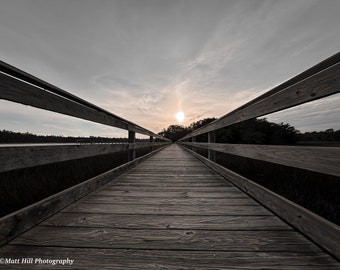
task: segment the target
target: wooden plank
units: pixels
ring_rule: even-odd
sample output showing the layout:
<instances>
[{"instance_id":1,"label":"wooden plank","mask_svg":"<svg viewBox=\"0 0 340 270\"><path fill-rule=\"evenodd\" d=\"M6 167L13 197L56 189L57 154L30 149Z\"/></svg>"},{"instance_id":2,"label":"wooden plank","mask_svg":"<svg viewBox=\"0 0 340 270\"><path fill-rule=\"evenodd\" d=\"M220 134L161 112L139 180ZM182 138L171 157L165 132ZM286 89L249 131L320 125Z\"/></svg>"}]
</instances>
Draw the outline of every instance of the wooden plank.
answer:
<instances>
[{"instance_id":1,"label":"wooden plank","mask_svg":"<svg viewBox=\"0 0 340 270\"><path fill-rule=\"evenodd\" d=\"M0 98L30 106L63 114L102 124L136 132L142 134L156 137L160 139L168 141L168 140L152 132L138 126L129 121L103 110L95 109L84 104L72 100L35 86L16 79L0 72Z\"/></svg>"},{"instance_id":2,"label":"wooden plank","mask_svg":"<svg viewBox=\"0 0 340 270\"><path fill-rule=\"evenodd\" d=\"M131 170L131 173L122 175L119 179L122 181L134 181L139 182L148 181L152 181L157 183L162 182L166 182L164 183L171 182L186 182L207 183L211 182L213 183L222 182L228 184L228 183L224 178L219 176L218 174L208 176L204 175L199 175L183 174L179 176L177 175L172 175L172 177L167 177L167 175L161 174L145 174L147 173L139 174L138 173L134 174Z\"/></svg>"},{"instance_id":3,"label":"wooden plank","mask_svg":"<svg viewBox=\"0 0 340 270\"><path fill-rule=\"evenodd\" d=\"M181 185L197 185L197 186L201 185L203 186L211 184L213 187L215 185L232 186L231 184L222 178L218 177L214 178L213 176L211 179L211 183L209 183L209 177L196 177L188 176L190 177L185 176L177 177L178 176L170 177L163 177L155 175L149 176L144 178L139 176L127 177L124 175L111 184L124 185L141 185L146 184L153 185L170 185L174 186Z\"/></svg>"},{"instance_id":4,"label":"wooden plank","mask_svg":"<svg viewBox=\"0 0 340 270\"><path fill-rule=\"evenodd\" d=\"M14 145L8 146L4 145L0 147L0 172L17 169L35 166L81 158L100 155L108 154L117 152L126 151L131 147L127 144L67 144L45 145L39 144L38 146L30 145L28 146L20 144L21 145ZM151 143L145 143L136 143L135 149L137 149L151 146ZM168 143L153 143L157 146L164 145Z\"/></svg>"},{"instance_id":5,"label":"wooden plank","mask_svg":"<svg viewBox=\"0 0 340 270\"><path fill-rule=\"evenodd\" d=\"M194 192L221 192L238 191L238 188L232 186L212 187L178 187L168 186L164 187L158 186L159 187L153 186L154 187L134 186L127 186L111 185L107 185L106 187L105 185L105 190L110 191L115 191L132 192L137 191L141 192L145 191L146 192L150 191L159 192L159 193L171 191L176 192L187 192L185 191Z\"/></svg>"},{"instance_id":6,"label":"wooden plank","mask_svg":"<svg viewBox=\"0 0 340 270\"><path fill-rule=\"evenodd\" d=\"M119 196L115 196L91 195L91 194L78 201L84 203L94 203L123 204L143 204L160 205L164 204L169 205L176 205L181 206L182 204L193 205L211 205L209 204L218 205L235 205L233 206L242 205L244 206L249 205L259 205L256 201L248 197L236 198L223 197L217 198L212 197L210 198L182 198L152 197L137 197Z\"/></svg>"},{"instance_id":7,"label":"wooden plank","mask_svg":"<svg viewBox=\"0 0 340 270\"><path fill-rule=\"evenodd\" d=\"M55 86L32 75L2 61L0 61L0 71L9 75L16 78L44 89L68 99L83 105L96 110L105 112L109 114L112 114L95 105L70 93ZM124 119L120 117L116 116L114 117L116 117L123 121L124 121Z\"/></svg>"},{"instance_id":8,"label":"wooden plank","mask_svg":"<svg viewBox=\"0 0 340 270\"><path fill-rule=\"evenodd\" d=\"M64 212L57 214L43 222L40 226L57 226L64 227L68 226L75 227L86 227L134 229L182 229L205 230L282 230L292 230L292 228L290 227L275 216L247 216L246 218L243 216L205 216L199 215L195 216L171 215L140 215L134 214L134 215L86 213L71 212L73 213Z\"/></svg>"},{"instance_id":9,"label":"wooden plank","mask_svg":"<svg viewBox=\"0 0 340 270\"><path fill-rule=\"evenodd\" d=\"M151 170L143 172L139 172L131 173L132 176L139 176L145 178L143 177L154 176L159 176L163 175L166 178L178 177L189 176L194 177L192 178L199 177L208 177L212 174L208 171L194 172L195 171L190 172L180 171L172 170L174 171L167 171L170 173L166 173L168 172L164 170L159 169L161 170Z\"/></svg>"},{"instance_id":10,"label":"wooden plank","mask_svg":"<svg viewBox=\"0 0 340 270\"><path fill-rule=\"evenodd\" d=\"M258 117L289 108L321 98L334 94L339 93L340 83L340 58L338 53L336 60L333 65L329 66L322 70L318 70L298 81L296 81L292 84L284 84L286 87L280 87L280 91L276 91L270 92L270 95L265 95L260 99L256 99L256 102L251 102L246 106L242 106L242 109L233 111L210 123L201 128L196 130L182 138L182 140L203 134L224 127L253 118Z\"/></svg>"},{"instance_id":11,"label":"wooden plank","mask_svg":"<svg viewBox=\"0 0 340 270\"><path fill-rule=\"evenodd\" d=\"M277 252L294 252L298 253L321 252L319 248L294 231L212 231L190 230L141 230L101 228L63 227L57 227L37 226L14 240L9 244L11 245L52 246L68 247L97 248L151 249L160 250L198 250L221 251L238 252L236 251Z\"/></svg>"},{"instance_id":12,"label":"wooden plank","mask_svg":"<svg viewBox=\"0 0 340 270\"><path fill-rule=\"evenodd\" d=\"M4 74L0 74L0 98L30 106L63 114L106 125L107 125L128 130L128 123L122 121L104 114L91 108L85 107L85 106L51 93L42 89L15 79Z\"/></svg>"},{"instance_id":13,"label":"wooden plank","mask_svg":"<svg viewBox=\"0 0 340 270\"><path fill-rule=\"evenodd\" d=\"M146 183L155 184L174 184L174 185L182 183L185 184L200 184L204 185L209 184L219 184L228 185L229 183L224 178L217 176L205 176L199 175L195 176L187 175L168 177L164 176L164 174L157 175L153 174L146 177L142 177L139 175L123 175L117 179L117 184L134 184L143 183L148 184Z\"/></svg>"},{"instance_id":14,"label":"wooden plank","mask_svg":"<svg viewBox=\"0 0 340 270\"><path fill-rule=\"evenodd\" d=\"M161 150L162 148L136 159L95 177L69 188L31 205L6 216L0 218L0 245L4 244L40 222L58 211L68 205L93 191L99 187L112 180L116 176L141 162Z\"/></svg>"},{"instance_id":15,"label":"wooden plank","mask_svg":"<svg viewBox=\"0 0 340 270\"><path fill-rule=\"evenodd\" d=\"M241 188L245 192L250 195L268 208L288 223L318 244L332 254L336 258L340 259L340 227L328 221L306 209L269 190L246 178L215 163L192 151L191 149L184 148L191 153L204 163L226 178L235 185Z\"/></svg>"},{"instance_id":16,"label":"wooden plank","mask_svg":"<svg viewBox=\"0 0 340 270\"><path fill-rule=\"evenodd\" d=\"M142 204L120 204L118 203L112 204L92 203L90 204L77 202L63 209L62 212L96 213L125 214L134 214L175 215L234 215L244 216L255 215L273 215L268 210L261 206L253 205L249 206L233 205L207 204L209 205L192 205L184 204L180 205L166 204L158 205Z\"/></svg>"},{"instance_id":17,"label":"wooden plank","mask_svg":"<svg viewBox=\"0 0 340 270\"><path fill-rule=\"evenodd\" d=\"M305 253L283 252L231 252L215 251L211 252L205 251L187 251L163 250L109 249L82 248L48 247L23 246L7 246L1 249L2 256L6 258L25 258L29 257L36 258L64 259L68 258L74 260L73 265L63 265L57 264L53 266L53 269L82 269L86 270L101 269L135 269L156 270L163 269L176 270L180 269L184 270L201 269L240 269L247 270L262 269L302 270L339 269L339 265L335 260L323 253ZM41 268L52 268L50 265L25 264L24 266L26 270ZM23 264L14 264L12 265L6 265L7 269L23 269Z\"/></svg>"},{"instance_id":18,"label":"wooden plank","mask_svg":"<svg viewBox=\"0 0 340 270\"><path fill-rule=\"evenodd\" d=\"M114 196L138 197L145 197L154 198L158 197L179 198L241 198L248 197L243 192L239 191L217 192L198 192L192 191L174 192L176 191L163 192L151 191L153 190L143 192L139 191L125 192L127 191L111 191L103 189L95 192L93 195Z\"/></svg>"},{"instance_id":19,"label":"wooden plank","mask_svg":"<svg viewBox=\"0 0 340 270\"><path fill-rule=\"evenodd\" d=\"M191 181L182 182L178 181L179 182L161 182L161 180L155 181L148 179L146 182L146 180L142 180L128 181L121 180L110 183L110 185L115 186L119 186L123 188L134 187L134 188L139 187L143 187L148 188L152 187L157 188L167 188L165 187L179 188L184 187L182 188L201 187L224 187L229 185L228 184L226 185L222 182L217 182L212 181L212 183L205 182L201 183L196 181L189 182ZM230 187L232 185L230 184L229 184Z\"/></svg>"},{"instance_id":20,"label":"wooden plank","mask_svg":"<svg viewBox=\"0 0 340 270\"><path fill-rule=\"evenodd\" d=\"M246 157L279 164L313 171L336 176L340 176L340 147L323 147L301 146L262 145L236 144L224 144L218 143L214 144L200 143L192 143L184 142L183 145L192 146L204 149L207 149L230 154Z\"/></svg>"}]
</instances>

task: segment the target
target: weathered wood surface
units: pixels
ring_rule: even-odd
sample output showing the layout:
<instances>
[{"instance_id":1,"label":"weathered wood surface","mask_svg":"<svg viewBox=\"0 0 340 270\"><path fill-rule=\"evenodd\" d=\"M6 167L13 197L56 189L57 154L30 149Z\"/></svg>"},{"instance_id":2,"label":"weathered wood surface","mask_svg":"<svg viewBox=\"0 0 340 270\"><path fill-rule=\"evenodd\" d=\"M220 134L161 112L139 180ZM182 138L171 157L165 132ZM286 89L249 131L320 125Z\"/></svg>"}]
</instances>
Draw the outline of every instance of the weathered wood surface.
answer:
<instances>
[{"instance_id":1,"label":"weathered wood surface","mask_svg":"<svg viewBox=\"0 0 340 270\"><path fill-rule=\"evenodd\" d=\"M143 128L131 122L109 112L75 96L65 91L53 86L26 73L20 75L21 70L17 70L16 75L20 76L21 80L12 77L2 73L0 73L0 98L30 106L63 114L102 124L111 126L135 132L168 141L168 139ZM4 68L8 70L15 68L3 62L0 62L0 70ZM24 83L25 80L33 84Z\"/></svg>"},{"instance_id":2,"label":"weathered wood surface","mask_svg":"<svg viewBox=\"0 0 340 270\"><path fill-rule=\"evenodd\" d=\"M208 124L203 127L196 130L182 138L181 140L202 134L243 121L275 112L328 96L340 92L340 54L338 53L332 57L327 65L320 65L321 68L315 67L310 69L310 71L302 73L292 80L290 80L276 87L267 93L237 109Z\"/></svg>"},{"instance_id":3,"label":"weathered wood surface","mask_svg":"<svg viewBox=\"0 0 340 270\"><path fill-rule=\"evenodd\" d=\"M340 259L340 227L337 225L328 221L308 210L292 202L277 194L254 182L220 165L215 163L192 151L193 150L186 149L207 165L236 185L263 204L284 220L296 228L301 232L313 240L337 258Z\"/></svg>"},{"instance_id":4,"label":"weathered wood surface","mask_svg":"<svg viewBox=\"0 0 340 270\"><path fill-rule=\"evenodd\" d=\"M96 204L100 203L105 204L105 203L112 204L136 204L167 205L184 205L182 204L191 205L193 204L202 206L207 205L232 205L237 206L246 205L250 206L259 205L256 201L248 197L235 198L231 197L206 198L174 198L152 197L138 197L116 196L106 196L90 195L78 201L81 203L91 204L95 203Z\"/></svg>"},{"instance_id":5,"label":"weathered wood surface","mask_svg":"<svg viewBox=\"0 0 340 270\"><path fill-rule=\"evenodd\" d=\"M321 252L319 248L310 242L305 241L304 237L293 231L260 231L233 231L193 230L189 229L181 230L163 230L155 229L151 230L147 229L142 230L101 228L61 227L53 227L37 226L17 239L12 241L12 245L19 245L75 247L81 247L137 249L174 250L196 250L219 251L252 251L301 252L302 249L305 253Z\"/></svg>"},{"instance_id":6,"label":"weathered wood surface","mask_svg":"<svg viewBox=\"0 0 340 270\"><path fill-rule=\"evenodd\" d=\"M97 195L112 196L140 197L159 198L169 197L174 198L227 198L225 197L234 198L244 198L248 196L236 190L235 191L215 192L209 192L189 191L191 190L185 191L167 191L157 192L157 190L151 190L146 191L120 191L102 190L94 193Z\"/></svg>"},{"instance_id":7,"label":"weathered wood surface","mask_svg":"<svg viewBox=\"0 0 340 270\"><path fill-rule=\"evenodd\" d=\"M330 256L263 207L208 168L202 167L202 163L176 145L172 145L128 172L121 175L107 185L76 202L22 235L0 249L0 254L4 257L18 258L23 257L68 258L76 260L73 265L55 265L52 269L319 269L323 267L330 269L339 269L340 265ZM205 191L191 191L196 188L204 189L205 185L193 187L188 185L196 181L207 183L211 177L213 183L226 183L226 191L217 191L209 188ZM116 191L113 187L126 189L125 179L135 189L128 192ZM19 269L20 265L6 265L8 269ZM139 181L146 182L150 179L149 186L140 185ZM25 265L25 269L35 269L35 265ZM48 265L42 269L51 269ZM162 180L167 184L162 186ZM183 191L173 191L179 188Z\"/></svg>"},{"instance_id":8,"label":"weathered wood surface","mask_svg":"<svg viewBox=\"0 0 340 270\"><path fill-rule=\"evenodd\" d=\"M133 145L129 144L61 144L47 145L40 144L36 146L32 145L27 146L23 144L6 146L5 144L0 147L0 172L17 169L35 166L43 165L51 163L83 158L87 157L107 154L124 151L128 151L130 149L136 149L153 146L161 146L167 144L166 142L151 143L149 142L138 142Z\"/></svg>"},{"instance_id":9,"label":"weathered wood surface","mask_svg":"<svg viewBox=\"0 0 340 270\"><path fill-rule=\"evenodd\" d=\"M148 204L102 204L104 203L96 204L89 204L77 203L70 206L63 210L63 212L95 213L122 214L126 213L129 214L150 214L189 215L222 215L226 213L230 215L240 215L244 216L253 215L272 215L270 212L261 206L245 206L223 205L218 204L196 205L193 208L193 205L181 204L183 205L163 204L150 205Z\"/></svg>"},{"instance_id":10,"label":"weathered wood surface","mask_svg":"<svg viewBox=\"0 0 340 270\"><path fill-rule=\"evenodd\" d=\"M292 230L292 228L290 227L275 216L261 216L253 215L245 217L246 216L235 216L225 213L219 216L207 215L141 215L135 214L131 215L125 214L120 215L116 214L83 213L75 212L63 212L55 215L41 224L45 226L59 226L63 227L67 226L96 227L100 228L137 229L143 228L156 229L182 229L205 230L233 230L270 230Z\"/></svg>"},{"instance_id":11,"label":"weathered wood surface","mask_svg":"<svg viewBox=\"0 0 340 270\"><path fill-rule=\"evenodd\" d=\"M69 188L31 205L17 211L1 218L0 219L0 245L4 244L45 219L68 205L88 194L103 185L107 183L117 176L140 163L162 149L158 149L153 152L132 161L124 164L109 171L83 182Z\"/></svg>"},{"instance_id":12,"label":"weathered wood surface","mask_svg":"<svg viewBox=\"0 0 340 270\"><path fill-rule=\"evenodd\" d=\"M1 254L3 257L22 258L32 257L37 258L63 259L70 258L74 260L73 265L63 265L57 264L52 267L50 265L37 267L30 265L25 265L25 269L56 269L60 270L69 269L82 269L86 270L101 269L129 269L158 270L162 269L177 270L179 269L184 270L203 269L210 270L216 269L231 270L240 269L244 270L263 269L271 270L275 269L290 270L316 270L325 269L330 270L339 269L339 265L330 257L326 254L322 253L269 252L240 252L216 251L212 252L202 251L195 251L151 250L129 249L104 249L88 248L48 247L43 248L35 246L8 246L3 249ZM6 269L23 269L22 265L6 265Z\"/></svg>"},{"instance_id":13,"label":"weathered wood surface","mask_svg":"<svg viewBox=\"0 0 340 270\"><path fill-rule=\"evenodd\" d=\"M340 147L323 147L301 146L290 146L268 145L231 144L211 143L196 143L184 142L181 144L216 151L236 155L279 164L318 172L338 176L340 176Z\"/></svg>"},{"instance_id":14,"label":"weathered wood surface","mask_svg":"<svg viewBox=\"0 0 340 270\"><path fill-rule=\"evenodd\" d=\"M279 85L259 96L255 98L243 105L237 108L228 114L236 113L235 112L242 110L247 107L258 102L259 101L264 99L287 88L288 87L293 85L301 81L306 79L311 76L317 73L327 69L340 61L340 52L339 52L334 55L326 59L314 66L299 74L285 82Z\"/></svg>"}]
</instances>

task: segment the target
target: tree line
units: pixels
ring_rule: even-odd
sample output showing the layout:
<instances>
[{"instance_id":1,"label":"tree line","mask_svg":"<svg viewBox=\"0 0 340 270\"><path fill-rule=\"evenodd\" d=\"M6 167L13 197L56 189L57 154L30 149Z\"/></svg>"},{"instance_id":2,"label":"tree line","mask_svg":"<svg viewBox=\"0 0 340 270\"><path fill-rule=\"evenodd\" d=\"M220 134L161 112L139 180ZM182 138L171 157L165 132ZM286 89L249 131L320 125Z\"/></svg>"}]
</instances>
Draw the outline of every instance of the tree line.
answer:
<instances>
[{"instance_id":1,"label":"tree line","mask_svg":"<svg viewBox=\"0 0 340 270\"><path fill-rule=\"evenodd\" d=\"M302 133L294 127L286 123L276 123L270 122L264 118L262 119L252 119L223 128L215 131L216 141L218 143L260 144L275 145L291 145L299 143L309 145L327 142L336 142L340 143L340 130L328 129L324 131L315 131ZM0 131L0 143L128 143L128 138L119 138L97 137L93 136L87 137L68 137L52 135L38 135L26 132L26 133L15 132L6 130ZM191 132L211 122L216 120L216 118L206 118L201 120L194 122L187 126L175 125L171 125L160 132L158 134L167 138L175 142ZM203 134L196 137L196 142L207 142L207 134ZM140 138L136 141L143 141Z\"/></svg>"},{"instance_id":2,"label":"tree line","mask_svg":"<svg viewBox=\"0 0 340 270\"><path fill-rule=\"evenodd\" d=\"M2 130L0 133L0 143L58 143L124 143L128 142L128 138L119 138L97 137L93 136L87 137L74 137L68 136L68 137L52 135L38 135L26 132L26 133L15 132L6 130Z\"/></svg>"},{"instance_id":3,"label":"tree line","mask_svg":"<svg viewBox=\"0 0 340 270\"><path fill-rule=\"evenodd\" d=\"M215 131L216 141L218 143L258 144L275 145L292 145L302 142L308 144L308 143L329 142L340 142L340 130L329 129L325 131L315 132L317 131L302 133L290 124L286 123L274 123L269 121L265 118L260 119L250 119ZM171 125L167 128L162 130L159 134L170 139L174 142L178 140L193 131L217 119L215 118L207 118L190 124L189 126ZM207 142L207 134L203 134L196 137L196 142Z\"/></svg>"}]
</instances>

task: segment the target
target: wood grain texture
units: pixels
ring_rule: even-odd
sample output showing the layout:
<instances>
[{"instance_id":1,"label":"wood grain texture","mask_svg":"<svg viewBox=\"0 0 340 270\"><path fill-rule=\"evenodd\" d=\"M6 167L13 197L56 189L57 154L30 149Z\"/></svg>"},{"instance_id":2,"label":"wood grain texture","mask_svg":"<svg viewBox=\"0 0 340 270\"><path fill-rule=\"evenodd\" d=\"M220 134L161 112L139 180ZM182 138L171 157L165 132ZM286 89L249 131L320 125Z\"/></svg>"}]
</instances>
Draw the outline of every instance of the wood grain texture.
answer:
<instances>
[{"instance_id":1,"label":"wood grain texture","mask_svg":"<svg viewBox=\"0 0 340 270\"><path fill-rule=\"evenodd\" d=\"M50 92L58 95L74 102L82 105L88 108L94 109L96 111L101 112L122 122L128 124L128 129L142 134L147 133L144 135L148 135L151 137L155 137L166 141L170 141L168 139L161 136L143 128L134 123L116 115L108 111L74 95L53 85L34 76L7 63L0 61L0 71L11 76L19 79L23 81L36 86L42 89L44 89Z\"/></svg>"},{"instance_id":2,"label":"wood grain texture","mask_svg":"<svg viewBox=\"0 0 340 270\"><path fill-rule=\"evenodd\" d=\"M175 188L179 188L184 187L182 188L199 187L223 187L227 186L223 183L222 183L211 181L211 183L207 182L187 181L169 182L163 181L158 178L156 181L152 181L154 180L149 178L145 181L138 180L136 181L120 180L113 183L110 185L118 185L121 187L150 187L159 188L157 187L163 188L170 187Z\"/></svg>"},{"instance_id":3,"label":"wood grain texture","mask_svg":"<svg viewBox=\"0 0 340 270\"><path fill-rule=\"evenodd\" d=\"M111 170L74 186L60 192L38 202L31 205L6 216L0 218L0 245L4 244L45 219L63 208L98 188L130 168L136 166L137 164L150 157L162 149L162 148L153 152Z\"/></svg>"},{"instance_id":4,"label":"wood grain texture","mask_svg":"<svg viewBox=\"0 0 340 270\"><path fill-rule=\"evenodd\" d=\"M292 228L290 227L275 216L257 216L253 215L246 218L243 216L219 215L221 216L206 215L208 216L200 215L139 215L135 214L131 215L121 214L109 214L70 212L64 212L62 213L58 213L41 224L43 226L77 227L87 227L133 229L182 229L205 230L246 230L250 231L261 230L292 230Z\"/></svg>"},{"instance_id":5,"label":"wood grain texture","mask_svg":"<svg viewBox=\"0 0 340 270\"><path fill-rule=\"evenodd\" d=\"M301 146L289 146L267 145L231 144L225 144L217 143L213 144L184 142L183 145L192 146L204 149L207 149L230 154L246 157L279 164L313 171L336 176L340 176L340 147L323 147Z\"/></svg>"},{"instance_id":6,"label":"wood grain texture","mask_svg":"<svg viewBox=\"0 0 340 270\"><path fill-rule=\"evenodd\" d=\"M279 252L302 252L307 253L320 252L321 250L299 234L293 231L234 231L188 230L157 230L159 229L147 230L115 229L109 228L55 227L37 226L11 242L11 245L53 246L92 248L90 247L106 248L143 249L166 250L196 250L219 251L227 251L232 252L241 251L268 252L272 251Z\"/></svg>"},{"instance_id":7,"label":"wood grain texture","mask_svg":"<svg viewBox=\"0 0 340 270\"><path fill-rule=\"evenodd\" d=\"M235 110L208 124L203 127L196 130L182 138L182 140L205 133L240 122L265 115L302 104L334 94L339 93L340 85L340 58L338 54L335 62L331 65L321 70L317 70L309 75L308 77L304 77L300 80L293 83L285 84L285 87L280 87L280 91L273 91L268 95L264 95L261 99L257 98L255 102L249 102L246 106L242 106L243 109Z\"/></svg>"},{"instance_id":8,"label":"wood grain texture","mask_svg":"<svg viewBox=\"0 0 340 270\"><path fill-rule=\"evenodd\" d=\"M271 270L275 269L290 270L316 270L325 269L330 270L339 269L339 264L333 259L326 254L320 253L269 252L226 252L216 251L212 252L202 251L149 250L125 249L68 248L60 247L18 246L8 246L0 250L3 257L25 258L29 257L38 258L42 257L54 259L66 258L75 259L73 266L65 265L55 265L52 269L81 269L85 270L102 269L139 269L152 270L169 269L173 270L214 269L233 270L238 269L247 270L262 269ZM53 267L47 266L28 265L24 268L28 270L39 268L42 269L50 269ZM6 265L7 269L23 269L21 265Z\"/></svg>"},{"instance_id":9,"label":"wood grain texture","mask_svg":"<svg viewBox=\"0 0 340 270\"><path fill-rule=\"evenodd\" d=\"M150 191L111 191L104 188L93 193L95 195L102 196L100 195L109 196L115 196L138 197L161 198L167 197L170 198L245 198L248 196L243 193L237 190L233 191L215 192L189 191L166 191L159 192L155 190L150 189Z\"/></svg>"},{"instance_id":10,"label":"wood grain texture","mask_svg":"<svg viewBox=\"0 0 340 270\"><path fill-rule=\"evenodd\" d=\"M185 204L194 206L197 205L203 206L206 205L231 205L238 206L242 205L244 206L259 205L256 201L248 197L236 198L225 197L221 198L184 198L152 197L143 197L111 196L104 196L90 195L78 201L84 203L88 203L117 204L147 204L156 205L160 204L165 205L180 205Z\"/></svg>"},{"instance_id":11,"label":"wood grain texture","mask_svg":"<svg viewBox=\"0 0 340 270\"><path fill-rule=\"evenodd\" d=\"M128 124L128 129L143 134L149 135L150 137L154 137L158 138L162 140L169 141L168 139L158 135L134 123L116 115L97 106L66 91L59 88L28 73L0 60L0 71L15 78L17 78L23 81L36 86L42 89L44 89L50 92L58 95L74 102L95 110L96 111L101 112L120 121Z\"/></svg>"},{"instance_id":12,"label":"wood grain texture","mask_svg":"<svg viewBox=\"0 0 340 270\"><path fill-rule=\"evenodd\" d=\"M228 114L236 113L234 112L240 111L249 106L258 102L259 101L264 99L287 88L288 87L308 78L313 75L327 69L335 64L339 63L340 59L340 52L339 52L322 61L316 65L312 67L279 85L259 96L255 98L243 105L237 108Z\"/></svg>"},{"instance_id":13,"label":"wood grain texture","mask_svg":"<svg viewBox=\"0 0 340 270\"><path fill-rule=\"evenodd\" d=\"M318 269L325 266L329 269L336 269L339 265L335 260L284 222L212 170L206 167L197 159L176 145L171 145L137 166L116 178L116 180L74 203L20 236L0 249L0 255L10 257L21 256L28 257L69 258L77 260L72 269L292 269ZM225 187L219 186L198 185L191 190L190 186L178 186L178 183L206 183L211 178L212 183L225 183ZM143 187L139 181L147 183L150 179L149 186ZM167 187L159 186L164 178Z\"/></svg>"},{"instance_id":14,"label":"wood grain texture","mask_svg":"<svg viewBox=\"0 0 340 270\"><path fill-rule=\"evenodd\" d=\"M135 143L133 146L128 144L75 144L69 145L65 144L55 145L43 145L39 144L38 146L31 145L27 146L21 144L8 146L5 145L0 147L0 172L5 171L29 167L76 159L87 157L107 154L124 151L128 151L132 147L135 149L150 147L151 145L158 146L166 145L168 143L156 143L142 142L140 143Z\"/></svg>"},{"instance_id":15,"label":"wood grain texture","mask_svg":"<svg viewBox=\"0 0 340 270\"><path fill-rule=\"evenodd\" d=\"M132 192L136 191L141 192L145 191L146 192L156 192L160 193L165 192L206 192L210 193L229 192L239 192L239 190L235 187L227 186L209 187L211 186L195 187L187 187L165 186L157 186L151 187L145 186L147 187L141 186L127 186L111 185L107 185L109 186L105 186L105 190L110 191L115 191Z\"/></svg>"},{"instance_id":16,"label":"wood grain texture","mask_svg":"<svg viewBox=\"0 0 340 270\"><path fill-rule=\"evenodd\" d=\"M230 181L237 186L267 207L277 215L314 241L328 251L337 258L340 259L340 228L339 226L328 221L306 209L265 188L250 180L213 162L186 148L187 151L191 153L207 165L209 166L225 177Z\"/></svg>"},{"instance_id":17,"label":"wood grain texture","mask_svg":"<svg viewBox=\"0 0 340 270\"><path fill-rule=\"evenodd\" d=\"M62 212L96 213L133 214L151 214L160 215L164 214L173 215L239 215L243 216L254 215L271 215L273 214L261 206L244 206L240 205L236 206L230 205L211 204L203 205L189 205L185 204L181 205L163 204L150 205L148 204L107 204L97 203L88 204L77 202L63 209Z\"/></svg>"},{"instance_id":18,"label":"wood grain texture","mask_svg":"<svg viewBox=\"0 0 340 270\"><path fill-rule=\"evenodd\" d=\"M55 94L54 93L16 79L0 72L0 98L30 106L63 114L102 124L136 132L144 135L153 136L162 140L170 141L169 140L159 135L145 129L133 123L115 115L98 108L95 105L91 106L87 103L75 101L75 96L70 95L65 98L65 95Z\"/></svg>"}]
</instances>

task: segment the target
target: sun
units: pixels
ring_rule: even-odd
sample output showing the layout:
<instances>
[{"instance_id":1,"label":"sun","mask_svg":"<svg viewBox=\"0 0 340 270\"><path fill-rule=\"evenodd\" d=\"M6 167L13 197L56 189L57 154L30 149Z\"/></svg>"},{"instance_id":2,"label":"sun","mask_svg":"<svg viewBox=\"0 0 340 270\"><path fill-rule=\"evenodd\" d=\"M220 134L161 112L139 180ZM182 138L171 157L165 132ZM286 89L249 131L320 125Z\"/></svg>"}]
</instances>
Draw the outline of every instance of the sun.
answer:
<instances>
[{"instance_id":1,"label":"sun","mask_svg":"<svg viewBox=\"0 0 340 270\"><path fill-rule=\"evenodd\" d=\"M183 122L185 118L185 116L183 112L180 111L176 113L175 117L179 123Z\"/></svg>"}]
</instances>

